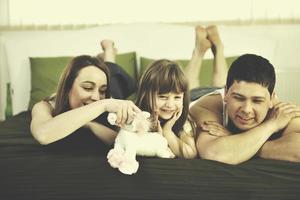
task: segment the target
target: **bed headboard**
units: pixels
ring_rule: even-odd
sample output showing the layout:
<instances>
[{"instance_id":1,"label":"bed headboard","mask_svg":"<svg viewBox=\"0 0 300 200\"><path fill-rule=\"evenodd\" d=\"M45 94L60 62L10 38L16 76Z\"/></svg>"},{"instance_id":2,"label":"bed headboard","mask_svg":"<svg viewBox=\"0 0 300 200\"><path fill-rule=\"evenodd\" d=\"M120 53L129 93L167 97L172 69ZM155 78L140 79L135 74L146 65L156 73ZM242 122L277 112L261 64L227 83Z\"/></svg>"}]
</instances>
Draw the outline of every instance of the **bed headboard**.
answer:
<instances>
[{"instance_id":1,"label":"bed headboard","mask_svg":"<svg viewBox=\"0 0 300 200\"><path fill-rule=\"evenodd\" d=\"M135 51L138 57L179 59L189 59L193 50L194 42L194 27L186 25L166 24L161 23L147 24L128 24L108 25L80 30L34 31L22 31L0 32L0 74L1 78L0 97L0 120L4 118L4 114L6 103L6 83L10 83L11 87L11 91L13 114L16 114L22 111L27 110L29 101L31 85L31 78L29 57L75 56L81 54L87 54L96 55L100 50L100 40L105 39L113 39L116 43L119 52L122 53ZM225 56L231 56L240 55L244 53L254 53L262 55L271 60L274 64L283 62L278 58L278 42L284 37L278 37L274 31L280 32L281 28L274 25L270 27L262 26L225 26L219 26L220 33L225 46ZM300 26L290 25L300 33ZM207 58L212 57L210 51L206 56ZM298 50L300 42L298 37ZM140 59L137 59L138 64Z\"/></svg>"}]
</instances>

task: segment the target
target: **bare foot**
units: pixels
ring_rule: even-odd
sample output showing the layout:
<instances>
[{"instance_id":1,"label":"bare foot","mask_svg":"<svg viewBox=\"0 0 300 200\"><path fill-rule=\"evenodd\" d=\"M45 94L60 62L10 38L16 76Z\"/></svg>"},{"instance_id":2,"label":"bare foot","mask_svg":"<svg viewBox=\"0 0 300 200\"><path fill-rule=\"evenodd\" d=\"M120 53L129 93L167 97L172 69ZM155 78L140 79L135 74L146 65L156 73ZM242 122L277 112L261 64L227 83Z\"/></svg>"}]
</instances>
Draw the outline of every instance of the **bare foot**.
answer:
<instances>
[{"instance_id":1,"label":"bare foot","mask_svg":"<svg viewBox=\"0 0 300 200\"><path fill-rule=\"evenodd\" d=\"M219 35L217 27L214 25L210 26L209 25L206 29L207 33L207 37L210 42L211 42L212 46L212 48L211 48L214 55L216 55L216 52L220 50L220 52L223 48L223 44Z\"/></svg>"},{"instance_id":2,"label":"bare foot","mask_svg":"<svg viewBox=\"0 0 300 200\"><path fill-rule=\"evenodd\" d=\"M107 40L102 40L101 43L100 42L103 52L103 53L99 55L99 56L103 58L103 60L107 62L111 62L115 63L116 56L117 54L117 50L114 46L114 42L111 40L109 40L105 39Z\"/></svg>"},{"instance_id":3,"label":"bare foot","mask_svg":"<svg viewBox=\"0 0 300 200\"><path fill-rule=\"evenodd\" d=\"M196 49L198 53L203 56L207 50L211 47L212 44L211 43L207 38L207 33L206 29L199 25L195 27L196 38L195 43L195 51Z\"/></svg>"},{"instance_id":4,"label":"bare foot","mask_svg":"<svg viewBox=\"0 0 300 200\"><path fill-rule=\"evenodd\" d=\"M214 54L213 67L213 75L212 86L218 87L222 87L225 85L226 81L227 73L228 69L224 54L224 47L219 34L218 31L217 27L213 25L214 26L208 26L206 29L208 36L208 41L209 39L212 45L211 49L213 54Z\"/></svg>"}]
</instances>

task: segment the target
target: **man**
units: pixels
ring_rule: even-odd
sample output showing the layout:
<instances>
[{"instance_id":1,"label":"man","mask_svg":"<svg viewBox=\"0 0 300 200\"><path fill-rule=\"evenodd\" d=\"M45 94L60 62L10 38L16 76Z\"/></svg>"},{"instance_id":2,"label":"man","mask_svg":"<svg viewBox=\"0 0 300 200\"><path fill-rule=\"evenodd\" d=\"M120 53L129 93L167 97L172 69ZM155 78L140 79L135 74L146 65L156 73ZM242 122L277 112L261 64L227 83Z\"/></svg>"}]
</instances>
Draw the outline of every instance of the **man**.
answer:
<instances>
[{"instance_id":1,"label":"man","mask_svg":"<svg viewBox=\"0 0 300 200\"><path fill-rule=\"evenodd\" d=\"M268 60L260 56L250 54L246 54L238 58L231 66L228 72L227 80L225 90L220 90L200 98L193 104L190 110L192 116L197 124L199 135L197 139L197 148L199 155L203 158L231 164L238 164L247 160L257 155L263 158L293 161L300 162L300 108L292 104L280 102L279 101L273 91L275 84L275 74L274 67L270 64Z\"/></svg>"}]
</instances>

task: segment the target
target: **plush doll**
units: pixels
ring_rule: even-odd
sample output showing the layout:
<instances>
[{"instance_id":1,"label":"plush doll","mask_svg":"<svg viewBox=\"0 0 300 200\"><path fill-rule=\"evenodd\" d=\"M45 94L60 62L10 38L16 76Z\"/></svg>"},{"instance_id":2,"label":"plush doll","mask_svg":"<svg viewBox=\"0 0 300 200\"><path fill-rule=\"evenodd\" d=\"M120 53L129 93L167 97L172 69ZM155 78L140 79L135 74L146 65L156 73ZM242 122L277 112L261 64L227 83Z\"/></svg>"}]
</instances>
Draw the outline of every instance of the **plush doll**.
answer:
<instances>
[{"instance_id":1,"label":"plush doll","mask_svg":"<svg viewBox=\"0 0 300 200\"><path fill-rule=\"evenodd\" d=\"M145 156L157 156L163 158L174 158L175 156L172 152L168 147L167 141L162 135L157 132L149 132L150 127L151 123L149 117L150 119L150 113L146 112L142 112L137 114L130 125L125 125L125 127L121 128L115 140L114 148L110 150L107 156L108 161L110 165L114 168L118 168L122 173L130 175L137 172L139 165L138 161L136 159L136 155ZM115 113L109 113L108 118L109 123L113 125L115 124L117 118Z\"/></svg>"}]
</instances>

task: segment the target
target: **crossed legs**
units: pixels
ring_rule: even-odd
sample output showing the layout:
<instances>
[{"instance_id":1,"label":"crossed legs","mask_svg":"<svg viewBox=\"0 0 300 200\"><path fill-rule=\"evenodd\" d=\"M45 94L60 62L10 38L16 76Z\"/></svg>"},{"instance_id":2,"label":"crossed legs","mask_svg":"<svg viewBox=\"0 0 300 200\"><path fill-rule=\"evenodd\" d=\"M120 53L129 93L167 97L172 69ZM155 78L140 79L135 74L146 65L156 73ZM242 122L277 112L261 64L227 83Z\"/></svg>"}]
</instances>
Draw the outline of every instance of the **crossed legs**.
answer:
<instances>
[{"instance_id":1,"label":"crossed legs","mask_svg":"<svg viewBox=\"0 0 300 200\"><path fill-rule=\"evenodd\" d=\"M200 86L199 77L200 72L203 59L205 54L210 47L214 56L213 63L213 70L212 87L222 87L226 84L227 69L228 69L224 54L224 47L219 35L218 31L216 26L209 26L205 28L201 26L195 26L195 46L193 51L192 56L190 61L185 69L185 73L189 81L190 89L192 89ZM106 62L110 62L115 63L116 59L117 49L116 49L112 40L102 40L101 45L103 51L104 52L98 55Z\"/></svg>"},{"instance_id":2,"label":"crossed legs","mask_svg":"<svg viewBox=\"0 0 300 200\"><path fill-rule=\"evenodd\" d=\"M201 26L196 26L195 31L195 37L196 35L195 43L195 47L192 54L192 58L185 69L185 72L190 84L190 89L192 89L200 86L199 78L199 74L201 70L202 61L207 50L208 50L210 47L214 56L213 63L213 71L212 86L217 87L222 87L226 84L227 69L228 69L224 54L224 47L219 35L218 31L216 26L209 26L205 28Z\"/></svg>"}]
</instances>

